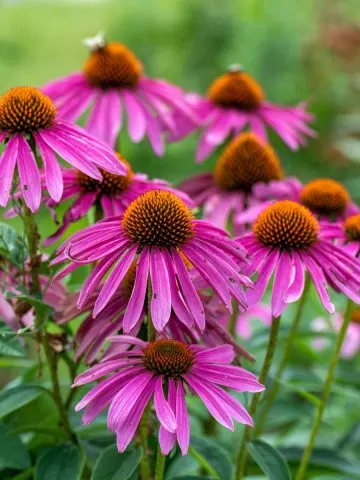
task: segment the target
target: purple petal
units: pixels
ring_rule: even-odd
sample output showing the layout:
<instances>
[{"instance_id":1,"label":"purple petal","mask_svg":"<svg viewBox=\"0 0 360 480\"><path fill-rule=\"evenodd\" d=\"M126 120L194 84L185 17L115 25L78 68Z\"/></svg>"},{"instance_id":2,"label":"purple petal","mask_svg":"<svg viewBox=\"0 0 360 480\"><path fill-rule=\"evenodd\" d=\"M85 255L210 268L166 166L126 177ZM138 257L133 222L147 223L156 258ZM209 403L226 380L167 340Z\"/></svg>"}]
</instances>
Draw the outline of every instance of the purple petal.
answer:
<instances>
[{"instance_id":1,"label":"purple petal","mask_svg":"<svg viewBox=\"0 0 360 480\"><path fill-rule=\"evenodd\" d=\"M164 397L163 386L162 384L163 380L160 375L156 380L154 396L154 405L157 416L161 424L164 428L170 432L175 433L177 425L174 412Z\"/></svg>"},{"instance_id":2,"label":"purple petal","mask_svg":"<svg viewBox=\"0 0 360 480\"><path fill-rule=\"evenodd\" d=\"M144 136L146 132L146 118L141 104L139 99L132 93L128 89L123 89L122 95L128 118L128 129L129 135L132 141L136 143L140 142Z\"/></svg>"},{"instance_id":3,"label":"purple petal","mask_svg":"<svg viewBox=\"0 0 360 480\"><path fill-rule=\"evenodd\" d=\"M144 249L141 253L139 257L136 272L134 287L127 307L125 313L123 323L123 329L125 333L129 333L138 321L143 311L147 290L147 281L148 281L150 257L148 249Z\"/></svg>"},{"instance_id":4,"label":"purple petal","mask_svg":"<svg viewBox=\"0 0 360 480\"><path fill-rule=\"evenodd\" d=\"M45 174L46 186L49 193L51 197L56 202L60 202L63 192L63 178L61 169L56 157L54 153L37 133L33 133L34 137L42 158L45 170Z\"/></svg>"},{"instance_id":5,"label":"purple petal","mask_svg":"<svg viewBox=\"0 0 360 480\"><path fill-rule=\"evenodd\" d=\"M18 138L18 162L17 162L22 194L26 203L32 212L36 212L40 206L41 198L41 182L39 170L33 153L27 141L20 135Z\"/></svg>"},{"instance_id":6,"label":"purple petal","mask_svg":"<svg viewBox=\"0 0 360 480\"><path fill-rule=\"evenodd\" d=\"M186 455L188 451L190 439L190 427L189 416L186 404L185 397L185 393L181 382L180 381L177 383L176 396L176 410L177 432L177 438L182 455Z\"/></svg>"},{"instance_id":7,"label":"purple petal","mask_svg":"<svg viewBox=\"0 0 360 480\"><path fill-rule=\"evenodd\" d=\"M93 316L96 317L104 308L110 300L115 293L119 286L129 269L135 257L137 250L137 244L128 250L118 261L117 266L116 264L106 281L97 299L94 307Z\"/></svg>"},{"instance_id":8,"label":"purple petal","mask_svg":"<svg viewBox=\"0 0 360 480\"><path fill-rule=\"evenodd\" d=\"M273 317L277 317L281 315L286 306L285 301L291 278L292 264L290 254L286 251L281 251L277 264L274 279L271 299L272 315Z\"/></svg>"},{"instance_id":9,"label":"purple petal","mask_svg":"<svg viewBox=\"0 0 360 480\"><path fill-rule=\"evenodd\" d=\"M5 149L0 158L0 204L3 208L7 205L11 190L14 171L18 155L19 141L19 135L14 135L9 141L5 148Z\"/></svg>"},{"instance_id":10,"label":"purple petal","mask_svg":"<svg viewBox=\"0 0 360 480\"><path fill-rule=\"evenodd\" d=\"M151 314L152 320L157 331L162 331L170 318L171 308L171 300L170 285L166 265L163 256L162 251L155 247L153 247L150 252L150 274L152 287L151 306Z\"/></svg>"}]
</instances>

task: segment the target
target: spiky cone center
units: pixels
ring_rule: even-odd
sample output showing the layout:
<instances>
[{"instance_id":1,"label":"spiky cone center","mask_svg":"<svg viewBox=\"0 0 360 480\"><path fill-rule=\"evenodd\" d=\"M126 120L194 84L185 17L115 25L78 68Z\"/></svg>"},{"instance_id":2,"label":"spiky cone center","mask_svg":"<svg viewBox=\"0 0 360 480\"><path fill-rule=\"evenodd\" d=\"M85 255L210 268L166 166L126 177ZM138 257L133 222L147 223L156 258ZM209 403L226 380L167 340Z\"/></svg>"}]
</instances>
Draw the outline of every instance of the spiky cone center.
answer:
<instances>
[{"instance_id":1,"label":"spiky cone center","mask_svg":"<svg viewBox=\"0 0 360 480\"><path fill-rule=\"evenodd\" d=\"M261 87L248 73L240 71L230 71L216 78L211 84L207 93L208 98L214 103L222 106L238 108L247 111L252 111L258 108L264 100L264 94Z\"/></svg>"},{"instance_id":2,"label":"spiky cone center","mask_svg":"<svg viewBox=\"0 0 360 480\"><path fill-rule=\"evenodd\" d=\"M358 214L348 218L345 222L344 227L347 238L351 241L360 241L360 214Z\"/></svg>"},{"instance_id":3,"label":"spiky cone center","mask_svg":"<svg viewBox=\"0 0 360 480\"><path fill-rule=\"evenodd\" d=\"M319 224L315 218L308 209L301 205L291 201L285 200L276 203L266 208L258 217L253 227L253 231L258 241L264 246L288 250L295 249L305 249L315 243L318 237L319 229Z\"/></svg>"},{"instance_id":4,"label":"spiky cone center","mask_svg":"<svg viewBox=\"0 0 360 480\"><path fill-rule=\"evenodd\" d=\"M142 195L132 202L125 212L122 221L122 225L125 232L129 237L141 247L152 246L169 249L179 247L188 241L193 235L193 216L191 212L181 199L174 194L170 192L158 190L153 190Z\"/></svg>"},{"instance_id":5,"label":"spiky cone center","mask_svg":"<svg viewBox=\"0 0 360 480\"><path fill-rule=\"evenodd\" d=\"M134 175L130 164L118 153L116 153L120 163L122 163L127 169L126 175L119 175L100 169L102 176L102 180L97 180L88 176L81 171L77 171L76 174L77 181L84 192L99 192L100 194L111 195L113 196L126 191L130 184L132 183Z\"/></svg>"},{"instance_id":6,"label":"spiky cone center","mask_svg":"<svg viewBox=\"0 0 360 480\"><path fill-rule=\"evenodd\" d=\"M283 178L283 173L279 159L271 147L265 144L253 133L242 133L237 136L225 149L216 164L214 174L214 179L217 186L223 190L230 191L237 190L249 192L256 183L263 182L267 183L273 180L277 180Z\"/></svg>"},{"instance_id":7,"label":"spiky cone center","mask_svg":"<svg viewBox=\"0 0 360 480\"><path fill-rule=\"evenodd\" d=\"M0 131L8 131L13 133L20 132L30 133L42 129L50 128L54 123L57 112L56 108L49 97L34 87L14 87L0 97Z\"/></svg>"},{"instance_id":8,"label":"spiky cone center","mask_svg":"<svg viewBox=\"0 0 360 480\"><path fill-rule=\"evenodd\" d=\"M352 313L351 318L351 322L354 323L358 324L360 327L360 308L355 308Z\"/></svg>"},{"instance_id":9,"label":"spiky cone center","mask_svg":"<svg viewBox=\"0 0 360 480\"><path fill-rule=\"evenodd\" d=\"M300 199L301 203L314 212L320 215L333 216L337 216L343 214L350 199L349 193L347 191L339 182L331 179L322 178L313 181L304 186L300 194Z\"/></svg>"},{"instance_id":10,"label":"spiky cone center","mask_svg":"<svg viewBox=\"0 0 360 480\"><path fill-rule=\"evenodd\" d=\"M142 74L142 65L133 52L124 45L116 42L112 42L104 45L104 47L97 49L90 54L83 67L83 72L90 84L104 89L114 87L132 87L137 84Z\"/></svg>"},{"instance_id":11,"label":"spiky cone center","mask_svg":"<svg viewBox=\"0 0 360 480\"><path fill-rule=\"evenodd\" d=\"M143 365L149 370L157 374L173 378L176 378L189 372L195 360L194 355L189 346L183 342L171 339L161 339L150 343L143 349Z\"/></svg>"}]
</instances>

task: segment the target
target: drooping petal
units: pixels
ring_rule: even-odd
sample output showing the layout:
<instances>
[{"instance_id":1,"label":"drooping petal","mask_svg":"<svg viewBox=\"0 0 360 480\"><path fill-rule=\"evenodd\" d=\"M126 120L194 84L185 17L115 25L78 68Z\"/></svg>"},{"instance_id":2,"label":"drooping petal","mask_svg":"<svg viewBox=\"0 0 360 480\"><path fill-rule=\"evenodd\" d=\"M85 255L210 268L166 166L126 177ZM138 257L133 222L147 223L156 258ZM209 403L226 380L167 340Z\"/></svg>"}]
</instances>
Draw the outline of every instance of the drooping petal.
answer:
<instances>
[{"instance_id":1,"label":"drooping petal","mask_svg":"<svg viewBox=\"0 0 360 480\"><path fill-rule=\"evenodd\" d=\"M181 381L177 382L176 395L176 410L177 432L177 438L182 455L187 455L188 450L190 441L190 425L189 416L186 404L185 397L185 393Z\"/></svg>"},{"instance_id":2,"label":"drooping petal","mask_svg":"<svg viewBox=\"0 0 360 480\"><path fill-rule=\"evenodd\" d=\"M18 158L19 139L19 135L14 135L9 141L5 149L0 158L0 204L3 208L7 205L8 201L11 191L13 176L17 158Z\"/></svg>"},{"instance_id":3,"label":"drooping petal","mask_svg":"<svg viewBox=\"0 0 360 480\"><path fill-rule=\"evenodd\" d=\"M152 287L151 306L151 312L152 320L157 331L162 331L170 318L171 308L171 298L170 285L168 275L168 273L161 249L153 247L150 252L150 274Z\"/></svg>"},{"instance_id":4,"label":"drooping petal","mask_svg":"<svg viewBox=\"0 0 360 480\"><path fill-rule=\"evenodd\" d=\"M160 375L156 380L155 386L154 397L154 405L157 416L161 424L164 428L170 432L175 433L177 425L176 422L175 413L172 409L168 401L165 399L163 389L163 380Z\"/></svg>"},{"instance_id":5,"label":"drooping petal","mask_svg":"<svg viewBox=\"0 0 360 480\"><path fill-rule=\"evenodd\" d=\"M40 152L44 165L46 186L49 193L51 197L56 202L60 202L63 192L63 178L61 169L57 159L54 153L36 132L33 135L35 139Z\"/></svg>"},{"instance_id":6,"label":"drooping petal","mask_svg":"<svg viewBox=\"0 0 360 480\"><path fill-rule=\"evenodd\" d=\"M18 160L17 162L21 186L22 194L26 203L32 212L36 212L40 206L41 198L41 182L39 170L33 153L29 145L23 136L18 136Z\"/></svg>"},{"instance_id":7,"label":"drooping petal","mask_svg":"<svg viewBox=\"0 0 360 480\"><path fill-rule=\"evenodd\" d=\"M125 333L129 333L138 321L143 310L147 291L147 283L150 265L150 255L148 249L144 249L141 253L139 257L136 272L134 287L127 307L125 313L123 323L123 328Z\"/></svg>"},{"instance_id":8,"label":"drooping petal","mask_svg":"<svg viewBox=\"0 0 360 480\"><path fill-rule=\"evenodd\" d=\"M106 280L104 285L97 299L95 304L93 314L95 318L103 309L110 300L115 293L130 267L135 257L137 250L137 246L135 245L125 252L123 256L119 259L117 263Z\"/></svg>"},{"instance_id":9,"label":"drooping petal","mask_svg":"<svg viewBox=\"0 0 360 480\"><path fill-rule=\"evenodd\" d=\"M128 118L128 129L129 135L132 141L136 143L140 142L143 138L146 132L147 125L145 116L144 111L140 102L135 95L125 88L122 92L122 96L126 110Z\"/></svg>"}]
</instances>

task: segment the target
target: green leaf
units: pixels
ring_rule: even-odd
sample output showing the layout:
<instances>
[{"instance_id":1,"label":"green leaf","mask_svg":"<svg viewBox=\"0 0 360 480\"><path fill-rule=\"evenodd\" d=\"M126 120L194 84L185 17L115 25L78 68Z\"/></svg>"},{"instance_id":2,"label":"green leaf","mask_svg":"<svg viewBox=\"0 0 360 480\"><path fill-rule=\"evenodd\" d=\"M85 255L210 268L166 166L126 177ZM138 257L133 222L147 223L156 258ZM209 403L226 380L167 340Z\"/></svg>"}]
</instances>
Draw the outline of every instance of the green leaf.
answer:
<instances>
[{"instance_id":1,"label":"green leaf","mask_svg":"<svg viewBox=\"0 0 360 480\"><path fill-rule=\"evenodd\" d=\"M232 467L226 451L220 447L216 441L193 436L191 438L191 447L189 452L209 474L218 480L229 480L232 476Z\"/></svg>"},{"instance_id":2,"label":"green leaf","mask_svg":"<svg viewBox=\"0 0 360 480\"><path fill-rule=\"evenodd\" d=\"M360 464L350 460L345 456L338 453L337 451L329 449L314 449L310 459L309 464L337 472L340 472L344 474L354 475L356 478L360 478ZM299 462L302 456L303 450L302 448L294 447L289 447L280 449L289 462Z\"/></svg>"},{"instance_id":3,"label":"green leaf","mask_svg":"<svg viewBox=\"0 0 360 480\"><path fill-rule=\"evenodd\" d=\"M28 295L27 292L15 295L13 292L8 291L7 290L6 295L7 298L11 298L16 297L17 300L21 300L27 303L28 303L37 309L37 311L38 311L44 315L47 315L53 311L53 307L43 302L41 299Z\"/></svg>"},{"instance_id":4,"label":"green leaf","mask_svg":"<svg viewBox=\"0 0 360 480\"><path fill-rule=\"evenodd\" d=\"M91 478L91 480L128 480L137 469L143 455L143 452L141 448L134 448L127 451L122 454L118 452L116 445L112 445L104 450L100 455L95 465Z\"/></svg>"},{"instance_id":5,"label":"green leaf","mask_svg":"<svg viewBox=\"0 0 360 480\"><path fill-rule=\"evenodd\" d=\"M32 385L21 385L10 389L5 390L0 393L0 419L12 412L20 408L29 403L41 395L46 390L40 386Z\"/></svg>"},{"instance_id":6,"label":"green leaf","mask_svg":"<svg viewBox=\"0 0 360 480\"><path fill-rule=\"evenodd\" d=\"M262 440L254 440L248 444L248 451L257 464L267 476L269 480L291 480L291 474L285 459L279 451Z\"/></svg>"},{"instance_id":7,"label":"green leaf","mask_svg":"<svg viewBox=\"0 0 360 480\"><path fill-rule=\"evenodd\" d=\"M0 355L12 357L23 357L24 355L24 350L18 339L16 337L4 336L0 334Z\"/></svg>"},{"instance_id":8,"label":"green leaf","mask_svg":"<svg viewBox=\"0 0 360 480\"><path fill-rule=\"evenodd\" d=\"M85 459L82 453L75 445L69 444L63 444L46 451L38 460L35 471L35 480L80 480L85 463Z\"/></svg>"},{"instance_id":9,"label":"green leaf","mask_svg":"<svg viewBox=\"0 0 360 480\"><path fill-rule=\"evenodd\" d=\"M0 221L0 255L2 255L9 259L12 263L18 266L22 266L24 262L28 255L28 250L25 242L23 238L19 235L15 229L4 223Z\"/></svg>"},{"instance_id":10,"label":"green leaf","mask_svg":"<svg viewBox=\"0 0 360 480\"><path fill-rule=\"evenodd\" d=\"M200 479L204 480L211 479L211 477L206 477L194 475L188 475L186 476L176 477L172 480L200 480Z\"/></svg>"},{"instance_id":11,"label":"green leaf","mask_svg":"<svg viewBox=\"0 0 360 480\"><path fill-rule=\"evenodd\" d=\"M17 436L10 434L7 431L4 427L0 427L0 443L1 447L0 452L0 470L8 468L8 469L12 469L21 470L29 468L31 465L31 461L30 456L25 446Z\"/></svg>"}]
</instances>

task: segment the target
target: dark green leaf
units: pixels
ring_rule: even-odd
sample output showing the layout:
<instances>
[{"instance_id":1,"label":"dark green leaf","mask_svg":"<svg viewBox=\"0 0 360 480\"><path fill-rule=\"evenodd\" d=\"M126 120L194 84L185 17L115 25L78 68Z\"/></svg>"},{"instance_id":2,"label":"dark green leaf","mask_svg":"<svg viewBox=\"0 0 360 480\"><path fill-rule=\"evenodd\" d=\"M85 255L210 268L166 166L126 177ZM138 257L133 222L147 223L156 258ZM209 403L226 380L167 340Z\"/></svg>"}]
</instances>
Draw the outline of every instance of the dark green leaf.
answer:
<instances>
[{"instance_id":1,"label":"dark green leaf","mask_svg":"<svg viewBox=\"0 0 360 480\"><path fill-rule=\"evenodd\" d=\"M141 448L135 448L127 451L122 454L118 452L116 445L112 445L104 450L100 455L95 465L91 478L91 480L129 480L138 467L142 457L143 453Z\"/></svg>"},{"instance_id":2,"label":"dark green leaf","mask_svg":"<svg viewBox=\"0 0 360 480\"><path fill-rule=\"evenodd\" d=\"M248 449L250 454L260 468L267 476L269 480L291 480L291 474L285 459L279 451L262 440L254 440L248 444Z\"/></svg>"},{"instance_id":3,"label":"dark green leaf","mask_svg":"<svg viewBox=\"0 0 360 480\"><path fill-rule=\"evenodd\" d=\"M14 265L22 266L24 262L28 255L28 250L26 245L22 237L17 233L15 229L4 223L0 222L0 255L2 255L9 259Z\"/></svg>"},{"instance_id":4,"label":"dark green leaf","mask_svg":"<svg viewBox=\"0 0 360 480\"><path fill-rule=\"evenodd\" d=\"M84 467L85 460L81 451L75 446L71 444L63 444L46 451L38 460L35 471L35 480L77 480L81 478L81 474Z\"/></svg>"},{"instance_id":5,"label":"dark green leaf","mask_svg":"<svg viewBox=\"0 0 360 480\"><path fill-rule=\"evenodd\" d=\"M346 474L355 475L356 477L360 477L360 463L356 464L334 450L326 449L315 449L310 459L310 465L318 466L330 470ZM287 448L282 448L281 450L283 454L288 461L294 461L299 462L303 452L303 448L292 447Z\"/></svg>"},{"instance_id":6,"label":"dark green leaf","mask_svg":"<svg viewBox=\"0 0 360 480\"><path fill-rule=\"evenodd\" d=\"M8 433L4 427L0 427L0 443L1 447L0 452L0 470L8 468L13 469L20 470L25 469L31 466L31 461L30 456L26 448L19 438L16 436Z\"/></svg>"},{"instance_id":7,"label":"dark green leaf","mask_svg":"<svg viewBox=\"0 0 360 480\"><path fill-rule=\"evenodd\" d=\"M193 436L191 439L191 447L189 452L210 475L219 480L229 480L232 476L232 467L226 451L219 446L217 442L211 440Z\"/></svg>"},{"instance_id":8,"label":"dark green leaf","mask_svg":"<svg viewBox=\"0 0 360 480\"><path fill-rule=\"evenodd\" d=\"M41 395L45 391L42 387L34 385L22 385L6 390L5 390L0 393L0 418L1 418L14 411L22 407L35 399Z\"/></svg>"},{"instance_id":9,"label":"dark green leaf","mask_svg":"<svg viewBox=\"0 0 360 480\"><path fill-rule=\"evenodd\" d=\"M53 307L45 303L38 298L31 296L26 293L21 293L17 295L16 295L12 292L7 291L6 294L7 297L10 298L16 297L17 300L21 300L31 305L44 315L47 315L53 311Z\"/></svg>"}]
</instances>

